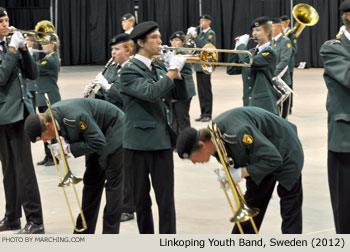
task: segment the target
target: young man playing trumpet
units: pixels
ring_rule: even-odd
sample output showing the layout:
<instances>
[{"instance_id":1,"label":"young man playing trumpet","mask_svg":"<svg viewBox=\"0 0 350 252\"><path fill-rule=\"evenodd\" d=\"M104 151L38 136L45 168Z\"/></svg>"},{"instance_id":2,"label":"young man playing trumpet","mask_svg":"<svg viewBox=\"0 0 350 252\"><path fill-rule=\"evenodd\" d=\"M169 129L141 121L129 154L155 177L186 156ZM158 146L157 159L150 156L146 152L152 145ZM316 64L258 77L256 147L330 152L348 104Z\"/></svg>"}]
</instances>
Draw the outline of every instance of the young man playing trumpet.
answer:
<instances>
[{"instance_id":1,"label":"young man playing trumpet","mask_svg":"<svg viewBox=\"0 0 350 252\"><path fill-rule=\"evenodd\" d=\"M234 167L228 168L234 182L239 183L244 177L246 181L246 188L245 199L249 208L258 208L261 212L253 218L259 230L265 214L275 186L278 181L277 191L280 198L280 203L282 222L282 234L298 234L302 232L302 195L301 173L304 158L302 146L298 138L296 126L280 117L260 108L252 107L241 107L224 112L213 120L221 131L228 156L234 160ZM194 163L208 162L211 155L216 156L217 151L212 139L209 129L205 128L198 131L193 128L187 128L179 135L177 143L177 150L179 157L189 159ZM241 223L244 233L255 233L252 224L248 221ZM240 233L236 224L231 233ZM220 180L228 181L225 175Z\"/></svg>"},{"instance_id":2,"label":"young man playing trumpet","mask_svg":"<svg viewBox=\"0 0 350 252\"><path fill-rule=\"evenodd\" d=\"M120 220L122 209L122 204L123 178L124 174L122 154L122 142L124 114L120 109L108 102L96 99L81 99L64 100L56 103L52 106L52 110L56 124L63 141L63 146L65 154L71 153L74 157L85 155L85 162L86 168L83 180L84 183L82 201L82 208L87 224L87 230L83 233L90 234L94 234L101 201L103 191L104 187L106 191L106 203L103 215L103 234L119 234ZM41 140L45 142L49 141L56 137L53 122L48 110L45 113L33 114L26 119L24 129L30 140L34 142ZM51 150L54 155L59 155L59 149L58 143L51 145ZM82 221L79 214L77 221L77 228L82 229Z\"/></svg>"},{"instance_id":3,"label":"young man playing trumpet","mask_svg":"<svg viewBox=\"0 0 350 252\"><path fill-rule=\"evenodd\" d=\"M5 8L0 7L0 108L0 159L2 168L6 207L5 205L5 216L0 222L0 232L10 230L21 229L20 219L22 215L22 206L24 211L27 223L25 227L19 232L22 234L40 234L44 233L43 219L40 195L32 159L30 141L26 136L24 130L24 121L27 116L34 113L32 102L25 81L25 77L34 80L38 77L39 72L38 67L27 49L23 35L18 31L13 34L9 43L7 43L7 38L9 31L9 18Z\"/></svg>"}]
</instances>

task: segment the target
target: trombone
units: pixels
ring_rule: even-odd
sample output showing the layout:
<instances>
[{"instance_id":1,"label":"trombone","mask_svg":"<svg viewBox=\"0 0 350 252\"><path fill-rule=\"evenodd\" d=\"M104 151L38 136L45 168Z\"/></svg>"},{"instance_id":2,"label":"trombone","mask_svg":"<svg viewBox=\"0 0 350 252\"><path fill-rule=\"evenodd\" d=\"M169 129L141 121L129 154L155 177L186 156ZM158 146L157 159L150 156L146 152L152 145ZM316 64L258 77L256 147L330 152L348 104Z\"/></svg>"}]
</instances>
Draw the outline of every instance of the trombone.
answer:
<instances>
[{"instance_id":1,"label":"trombone","mask_svg":"<svg viewBox=\"0 0 350 252\"><path fill-rule=\"evenodd\" d=\"M82 232L87 229L87 225L85 217L82 209L80 205L80 201L75 186L75 184L79 183L82 179L74 176L69 168L67 160L64 153L60 137L57 128L55 119L52 110L50 101L47 93L45 93L46 104L48 108L54 128L56 137L59 147L62 165L64 173L64 178L62 179L57 162L56 158L51 149L51 153L57 171L60 183L57 186L62 187L64 195L68 209L74 228L75 232ZM75 222L65 188L67 186L72 186L79 209L83 225L83 228L79 229L75 224Z\"/></svg>"},{"instance_id":2,"label":"trombone","mask_svg":"<svg viewBox=\"0 0 350 252\"><path fill-rule=\"evenodd\" d=\"M222 139L222 135L220 130L216 123L210 121L208 126L211 136L213 143L215 146L220 160L223 167L228 180L228 183L231 189L236 207L236 211L234 208L231 200L225 188L224 182L221 181L220 183L223 188L224 192L234 216L229 220L236 224L241 234L244 234L244 230L242 229L241 222L250 221L255 233L258 234L258 230L254 221L253 217L257 216L260 210L256 208L249 208L246 203L244 197L238 184L235 183L232 178L228 169L229 167L234 165L233 159L228 156L224 143ZM219 175L219 173L216 169L216 174Z\"/></svg>"},{"instance_id":3,"label":"trombone","mask_svg":"<svg viewBox=\"0 0 350 252\"><path fill-rule=\"evenodd\" d=\"M162 45L158 47L161 51L161 56L162 60L165 60L165 52L169 50L172 51L186 50L188 51L199 52L199 54L181 55L187 58L186 63L201 64L203 71L207 74L211 74L215 70L215 66L218 65L227 66L231 66L250 67L253 62L253 56L249 51L243 50L217 49L214 45L209 43L202 48L197 48L175 47L170 47ZM236 63L218 62L218 53L225 53L246 54L250 60L247 64L246 62L240 63Z\"/></svg>"}]
</instances>

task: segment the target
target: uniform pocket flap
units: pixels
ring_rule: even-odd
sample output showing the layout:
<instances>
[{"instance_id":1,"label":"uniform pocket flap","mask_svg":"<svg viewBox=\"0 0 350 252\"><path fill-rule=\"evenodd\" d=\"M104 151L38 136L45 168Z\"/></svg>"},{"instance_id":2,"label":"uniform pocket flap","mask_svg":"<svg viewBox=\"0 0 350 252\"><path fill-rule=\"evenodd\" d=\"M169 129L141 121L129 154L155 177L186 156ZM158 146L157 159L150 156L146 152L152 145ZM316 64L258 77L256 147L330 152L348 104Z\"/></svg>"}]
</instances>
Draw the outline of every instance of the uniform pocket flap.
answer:
<instances>
[{"instance_id":1,"label":"uniform pocket flap","mask_svg":"<svg viewBox=\"0 0 350 252\"><path fill-rule=\"evenodd\" d=\"M154 121L135 121L134 123L134 127L137 128L143 128L141 129L150 128L156 128L156 122Z\"/></svg>"},{"instance_id":2,"label":"uniform pocket flap","mask_svg":"<svg viewBox=\"0 0 350 252\"><path fill-rule=\"evenodd\" d=\"M350 114L347 114L344 113L340 114L336 114L334 117L335 121L343 121L350 122Z\"/></svg>"}]
</instances>

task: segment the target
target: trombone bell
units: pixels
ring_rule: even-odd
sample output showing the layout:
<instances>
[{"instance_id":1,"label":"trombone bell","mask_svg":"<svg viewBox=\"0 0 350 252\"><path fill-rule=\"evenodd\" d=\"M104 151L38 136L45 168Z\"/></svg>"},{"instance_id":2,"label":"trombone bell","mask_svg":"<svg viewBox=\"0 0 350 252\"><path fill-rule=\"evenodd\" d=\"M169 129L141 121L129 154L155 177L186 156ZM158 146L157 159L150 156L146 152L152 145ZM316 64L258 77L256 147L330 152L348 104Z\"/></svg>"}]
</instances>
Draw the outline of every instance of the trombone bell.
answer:
<instances>
[{"instance_id":1,"label":"trombone bell","mask_svg":"<svg viewBox=\"0 0 350 252\"><path fill-rule=\"evenodd\" d=\"M82 181L82 178L77 178L79 177L74 176L70 170L69 168L68 171L65 175L63 179L58 185L58 187L63 187L68 186L72 184L77 184Z\"/></svg>"}]
</instances>

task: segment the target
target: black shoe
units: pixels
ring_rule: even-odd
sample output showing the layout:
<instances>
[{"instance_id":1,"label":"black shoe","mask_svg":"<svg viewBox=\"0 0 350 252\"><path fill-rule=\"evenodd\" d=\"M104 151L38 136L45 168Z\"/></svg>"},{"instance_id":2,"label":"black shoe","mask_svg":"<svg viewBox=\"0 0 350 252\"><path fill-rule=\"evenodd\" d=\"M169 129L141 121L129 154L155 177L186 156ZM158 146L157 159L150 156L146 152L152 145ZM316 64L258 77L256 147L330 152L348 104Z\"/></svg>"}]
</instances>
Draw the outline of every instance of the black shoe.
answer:
<instances>
[{"instance_id":1,"label":"black shoe","mask_svg":"<svg viewBox=\"0 0 350 252\"><path fill-rule=\"evenodd\" d=\"M53 158L52 160L50 157L44 165L45 166L53 166L54 164ZM58 159L55 160L58 161ZM58 165L58 162L57 163Z\"/></svg>"},{"instance_id":2,"label":"black shoe","mask_svg":"<svg viewBox=\"0 0 350 252\"><path fill-rule=\"evenodd\" d=\"M211 117L208 117L207 116L203 117L200 121L201 122L209 122L211 119Z\"/></svg>"},{"instance_id":3,"label":"black shoe","mask_svg":"<svg viewBox=\"0 0 350 252\"><path fill-rule=\"evenodd\" d=\"M45 157L42 161L38 162L37 161L37 165L46 165L44 164L48 161L48 157L46 155Z\"/></svg>"},{"instance_id":4,"label":"black shoe","mask_svg":"<svg viewBox=\"0 0 350 252\"><path fill-rule=\"evenodd\" d=\"M45 232L43 224L39 225L32 222L28 222L24 228L20 230L17 234L44 234Z\"/></svg>"},{"instance_id":5,"label":"black shoe","mask_svg":"<svg viewBox=\"0 0 350 252\"><path fill-rule=\"evenodd\" d=\"M134 214L132 213L123 213L122 212L120 221L123 222L134 219Z\"/></svg>"},{"instance_id":6,"label":"black shoe","mask_svg":"<svg viewBox=\"0 0 350 252\"><path fill-rule=\"evenodd\" d=\"M4 217L0 222L0 232L2 231L6 231L11 230L20 229L21 227L20 219L19 219L12 221L8 221L7 217Z\"/></svg>"},{"instance_id":7,"label":"black shoe","mask_svg":"<svg viewBox=\"0 0 350 252\"><path fill-rule=\"evenodd\" d=\"M203 117L201 116L198 118L194 120L198 122L201 121Z\"/></svg>"}]
</instances>

